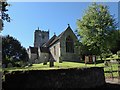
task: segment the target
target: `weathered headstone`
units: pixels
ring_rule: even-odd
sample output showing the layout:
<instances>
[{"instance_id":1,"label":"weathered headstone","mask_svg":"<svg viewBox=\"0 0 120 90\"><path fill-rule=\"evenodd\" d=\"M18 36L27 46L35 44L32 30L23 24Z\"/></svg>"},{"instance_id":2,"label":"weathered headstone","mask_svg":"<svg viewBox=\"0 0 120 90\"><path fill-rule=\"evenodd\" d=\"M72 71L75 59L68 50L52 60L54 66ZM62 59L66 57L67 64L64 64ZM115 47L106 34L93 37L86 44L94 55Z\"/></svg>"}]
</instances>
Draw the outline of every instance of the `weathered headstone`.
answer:
<instances>
[{"instance_id":1,"label":"weathered headstone","mask_svg":"<svg viewBox=\"0 0 120 90\"><path fill-rule=\"evenodd\" d=\"M2 64L2 68L6 68L6 64Z\"/></svg>"},{"instance_id":2,"label":"weathered headstone","mask_svg":"<svg viewBox=\"0 0 120 90\"><path fill-rule=\"evenodd\" d=\"M43 62L43 65L47 65L47 62Z\"/></svg>"},{"instance_id":3,"label":"weathered headstone","mask_svg":"<svg viewBox=\"0 0 120 90\"><path fill-rule=\"evenodd\" d=\"M92 63L93 62L92 55L89 55L89 62Z\"/></svg>"},{"instance_id":4,"label":"weathered headstone","mask_svg":"<svg viewBox=\"0 0 120 90\"><path fill-rule=\"evenodd\" d=\"M107 66L108 66L108 61L104 61L104 65Z\"/></svg>"},{"instance_id":5,"label":"weathered headstone","mask_svg":"<svg viewBox=\"0 0 120 90\"><path fill-rule=\"evenodd\" d=\"M47 55L45 55L43 65L47 65Z\"/></svg>"},{"instance_id":6,"label":"weathered headstone","mask_svg":"<svg viewBox=\"0 0 120 90\"><path fill-rule=\"evenodd\" d=\"M12 63L8 63L7 67L9 67L7 68L13 67Z\"/></svg>"},{"instance_id":7,"label":"weathered headstone","mask_svg":"<svg viewBox=\"0 0 120 90\"><path fill-rule=\"evenodd\" d=\"M49 63L50 67L54 67L54 60L50 60L50 65Z\"/></svg>"},{"instance_id":8,"label":"weathered headstone","mask_svg":"<svg viewBox=\"0 0 120 90\"><path fill-rule=\"evenodd\" d=\"M89 62L89 56L85 56L85 64Z\"/></svg>"},{"instance_id":9,"label":"weathered headstone","mask_svg":"<svg viewBox=\"0 0 120 90\"><path fill-rule=\"evenodd\" d=\"M62 57L59 57L59 63L62 63Z\"/></svg>"},{"instance_id":10,"label":"weathered headstone","mask_svg":"<svg viewBox=\"0 0 120 90\"><path fill-rule=\"evenodd\" d=\"M94 54L92 58L93 60L93 62L96 66L96 56Z\"/></svg>"}]
</instances>

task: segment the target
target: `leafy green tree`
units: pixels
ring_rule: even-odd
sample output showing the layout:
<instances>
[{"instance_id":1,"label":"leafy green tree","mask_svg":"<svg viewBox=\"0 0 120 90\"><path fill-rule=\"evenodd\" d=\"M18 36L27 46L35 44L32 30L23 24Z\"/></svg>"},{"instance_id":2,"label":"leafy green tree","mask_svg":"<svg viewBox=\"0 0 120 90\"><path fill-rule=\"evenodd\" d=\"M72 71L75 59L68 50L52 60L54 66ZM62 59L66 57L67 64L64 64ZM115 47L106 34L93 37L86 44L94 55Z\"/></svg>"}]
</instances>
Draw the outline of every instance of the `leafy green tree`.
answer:
<instances>
[{"instance_id":1,"label":"leafy green tree","mask_svg":"<svg viewBox=\"0 0 120 90\"><path fill-rule=\"evenodd\" d=\"M116 45L113 45L111 49L110 49L113 54L117 54L117 50L118 52L120 49L120 30L116 30L114 33L116 37L115 44Z\"/></svg>"},{"instance_id":2,"label":"leafy green tree","mask_svg":"<svg viewBox=\"0 0 120 90\"><path fill-rule=\"evenodd\" d=\"M77 24L78 28L77 30L78 34L79 35L83 45L84 45L88 46L90 51L91 51L97 55L100 55L101 57L101 61L102 59L102 55L103 53L107 53L108 51L111 47L111 45L114 45L114 41L115 37L113 33L116 28L116 24L115 20L112 15L111 16L107 6L105 6L101 4L98 4L94 3L90 6L89 6L88 10L85 11L85 15L83 16L81 20L77 20Z\"/></svg>"},{"instance_id":3,"label":"leafy green tree","mask_svg":"<svg viewBox=\"0 0 120 90\"><path fill-rule=\"evenodd\" d=\"M77 52L82 59L83 60L84 60L86 55L92 55L92 52L90 51L88 46L82 44L81 42L77 41L75 44L76 47L78 52Z\"/></svg>"},{"instance_id":4,"label":"leafy green tree","mask_svg":"<svg viewBox=\"0 0 120 90\"><path fill-rule=\"evenodd\" d=\"M25 48L22 46L21 45L19 41L11 36L7 35L7 36L2 37L2 61L3 59L2 63L4 64L8 64L6 63L11 62L13 63L21 61L26 62L28 59L28 55Z\"/></svg>"}]
</instances>

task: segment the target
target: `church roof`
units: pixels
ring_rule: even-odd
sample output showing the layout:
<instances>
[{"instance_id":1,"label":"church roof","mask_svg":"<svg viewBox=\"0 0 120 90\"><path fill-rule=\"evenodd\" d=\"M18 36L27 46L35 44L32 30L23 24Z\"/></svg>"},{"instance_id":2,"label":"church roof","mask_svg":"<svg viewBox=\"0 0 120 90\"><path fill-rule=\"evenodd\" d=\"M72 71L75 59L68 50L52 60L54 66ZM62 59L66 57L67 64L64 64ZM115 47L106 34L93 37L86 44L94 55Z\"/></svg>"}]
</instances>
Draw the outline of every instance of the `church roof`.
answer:
<instances>
[{"instance_id":1,"label":"church roof","mask_svg":"<svg viewBox=\"0 0 120 90\"><path fill-rule=\"evenodd\" d=\"M54 41L57 36L55 34L50 40L43 45L43 47L49 47L50 43L54 42L53 41L53 39Z\"/></svg>"},{"instance_id":2,"label":"church roof","mask_svg":"<svg viewBox=\"0 0 120 90\"><path fill-rule=\"evenodd\" d=\"M32 53L38 54L38 47L30 47L31 54ZM46 47L40 47L40 51L43 53L49 53L49 49Z\"/></svg>"},{"instance_id":3,"label":"church roof","mask_svg":"<svg viewBox=\"0 0 120 90\"><path fill-rule=\"evenodd\" d=\"M52 46L55 42L59 41L64 34L67 30L72 30L69 25L68 23L68 26L66 30L64 31L51 42L49 46Z\"/></svg>"},{"instance_id":4,"label":"church roof","mask_svg":"<svg viewBox=\"0 0 120 90\"><path fill-rule=\"evenodd\" d=\"M49 53L49 49L46 47L40 47L40 51L44 53Z\"/></svg>"}]
</instances>

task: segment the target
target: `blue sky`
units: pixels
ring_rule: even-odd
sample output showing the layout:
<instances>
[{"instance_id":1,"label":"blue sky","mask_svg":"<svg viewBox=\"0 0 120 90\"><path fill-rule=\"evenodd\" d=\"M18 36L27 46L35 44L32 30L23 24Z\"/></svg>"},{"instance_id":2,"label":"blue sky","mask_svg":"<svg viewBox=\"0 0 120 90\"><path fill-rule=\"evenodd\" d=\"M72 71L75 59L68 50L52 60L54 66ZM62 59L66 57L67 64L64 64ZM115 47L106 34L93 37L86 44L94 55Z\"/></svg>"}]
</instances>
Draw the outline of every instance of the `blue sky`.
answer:
<instances>
[{"instance_id":1,"label":"blue sky","mask_svg":"<svg viewBox=\"0 0 120 90\"><path fill-rule=\"evenodd\" d=\"M77 27L76 24L77 19L81 19L84 14L84 10L88 8L89 4L90 6L92 2L55 2L12 2L10 3L12 6L8 8L9 10L8 12L11 18L12 19L10 23L5 22L5 26L3 32L2 30L2 35L8 35L8 34L14 37L20 41L22 45L23 46L27 48L30 46L33 46L34 42L34 32L39 26L39 29L47 31L49 30L50 32L50 38L52 37L55 32L57 36L58 35L62 32L67 28L67 24L71 24L70 25L74 32L75 31ZM109 6L110 13L113 15L115 15L116 21L118 17L118 3L116 2L99 2L101 3Z\"/></svg>"}]
</instances>

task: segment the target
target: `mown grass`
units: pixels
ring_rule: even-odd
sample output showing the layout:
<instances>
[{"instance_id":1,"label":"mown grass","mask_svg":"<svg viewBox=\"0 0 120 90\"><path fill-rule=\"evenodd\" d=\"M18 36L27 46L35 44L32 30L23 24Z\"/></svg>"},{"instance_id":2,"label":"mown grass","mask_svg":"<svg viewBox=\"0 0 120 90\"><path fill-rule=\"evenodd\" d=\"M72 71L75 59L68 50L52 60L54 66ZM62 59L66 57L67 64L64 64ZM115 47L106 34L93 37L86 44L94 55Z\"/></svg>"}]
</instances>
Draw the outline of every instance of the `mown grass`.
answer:
<instances>
[{"instance_id":1,"label":"mown grass","mask_svg":"<svg viewBox=\"0 0 120 90\"><path fill-rule=\"evenodd\" d=\"M32 66L28 67L19 67L5 68L1 70L6 71L10 72L9 73L13 71L21 71L36 70L46 70L57 69L55 70L59 69L74 68L79 68L94 67L104 67L104 72L109 71L109 73L105 73L105 77L112 77L112 75L113 73L113 77L118 77L119 76L117 71L118 69L118 64L112 64L112 68L109 66L110 67L105 67L104 63L100 63L95 65L96 64L88 64L73 62L61 62L63 63L54 62L54 67L49 67L49 63L48 61L47 65L43 65L43 63L39 64L33 64ZM112 74L111 72L110 74L111 68L113 72ZM115 71L117 72L114 72Z\"/></svg>"},{"instance_id":2,"label":"mown grass","mask_svg":"<svg viewBox=\"0 0 120 90\"><path fill-rule=\"evenodd\" d=\"M43 65L43 63L39 64L33 64L32 66L28 67L14 67L8 68L4 68L3 71L18 71L31 70L45 70L56 69L60 69L73 68L78 68L91 67L102 67L105 65L102 63L94 65L96 64L88 64L73 62L61 62L63 63L54 62L54 67L49 67L49 63L48 61L47 65Z\"/></svg>"},{"instance_id":3,"label":"mown grass","mask_svg":"<svg viewBox=\"0 0 120 90\"><path fill-rule=\"evenodd\" d=\"M119 64L111 64L111 66L105 67L104 66L105 77L109 77L107 78L112 77L119 77L118 71L119 69L118 68Z\"/></svg>"},{"instance_id":4,"label":"mown grass","mask_svg":"<svg viewBox=\"0 0 120 90\"><path fill-rule=\"evenodd\" d=\"M110 67L106 67L104 64L104 60L102 63L101 61L98 57L97 60L96 64L85 64L84 61L81 61L81 63L79 62L80 63L76 62L61 62L63 63L54 62L54 67L49 67L49 63L48 61L47 65L43 65L43 63L39 64L33 64L32 66L26 67L28 66L24 67L14 67L8 68L4 68L0 71L6 71L10 72L15 71L20 71L35 70L46 70L57 69L55 70L59 69L74 68L79 68L94 67L104 67L104 72L108 71L109 73L105 73L105 77L111 77L112 75L113 74L113 77L118 77L118 71L117 73L118 69L118 64L114 64L110 65L112 66L112 68L109 66ZM118 59L118 56L117 55L113 55L112 58L106 58L106 60L113 60ZM112 74L110 72L111 70L111 68L113 72Z\"/></svg>"},{"instance_id":5,"label":"mown grass","mask_svg":"<svg viewBox=\"0 0 120 90\"><path fill-rule=\"evenodd\" d=\"M120 59L120 57L117 56L119 55L114 54L113 55L107 58L103 58L103 60L111 60ZM100 56L97 56L97 60L100 60Z\"/></svg>"}]
</instances>

